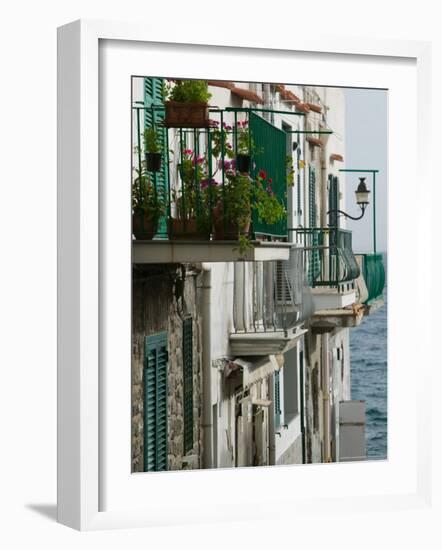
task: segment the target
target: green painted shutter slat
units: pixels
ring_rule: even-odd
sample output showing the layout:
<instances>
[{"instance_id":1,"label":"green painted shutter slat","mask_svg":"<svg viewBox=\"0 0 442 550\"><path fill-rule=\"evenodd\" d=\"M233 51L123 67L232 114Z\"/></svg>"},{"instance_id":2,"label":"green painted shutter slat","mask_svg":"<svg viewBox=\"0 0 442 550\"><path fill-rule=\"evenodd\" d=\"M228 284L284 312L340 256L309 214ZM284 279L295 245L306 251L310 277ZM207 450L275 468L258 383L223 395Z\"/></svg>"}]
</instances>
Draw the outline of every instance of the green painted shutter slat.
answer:
<instances>
[{"instance_id":1,"label":"green painted shutter slat","mask_svg":"<svg viewBox=\"0 0 442 550\"><path fill-rule=\"evenodd\" d=\"M280 389L280 372L275 370L274 377L274 387L275 399L274 403L275 413L275 428L279 428L281 424L281 412Z\"/></svg>"},{"instance_id":2,"label":"green painted shutter slat","mask_svg":"<svg viewBox=\"0 0 442 550\"><path fill-rule=\"evenodd\" d=\"M144 124L145 128L155 125L156 129L160 131L160 144L163 155L161 171L151 173L152 179L157 189L163 194L165 199L168 199L169 180L168 176L167 155L168 144L166 127L161 130L161 125L164 118L164 111L158 109L154 110L145 108ZM144 78L144 107L151 107L152 105L159 106L163 104L163 79L159 78L149 78ZM167 238L167 222L166 215L160 219L156 238Z\"/></svg>"},{"instance_id":3,"label":"green painted shutter slat","mask_svg":"<svg viewBox=\"0 0 442 550\"><path fill-rule=\"evenodd\" d=\"M144 383L144 471L160 471L167 470L167 370L168 365L167 332L163 332L145 337L145 360Z\"/></svg>"},{"instance_id":4,"label":"green painted shutter slat","mask_svg":"<svg viewBox=\"0 0 442 550\"><path fill-rule=\"evenodd\" d=\"M183 382L184 404L183 408L184 420L184 454L193 449L193 333L192 318L188 318L183 321Z\"/></svg>"},{"instance_id":5,"label":"green painted shutter slat","mask_svg":"<svg viewBox=\"0 0 442 550\"><path fill-rule=\"evenodd\" d=\"M297 214L299 217L302 216L301 189L301 180L300 167L301 154L300 145L298 142L298 146L296 151L297 157L297 164L296 168L297 180Z\"/></svg>"},{"instance_id":6,"label":"green painted shutter slat","mask_svg":"<svg viewBox=\"0 0 442 550\"><path fill-rule=\"evenodd\" d=\"M316 228L317 211L316 198L316 172L314 166L309 166L308 196L309 212L309 228ZM309 253L308 273L307 274L309 286L313 286L314 282L320 274L320 255L319 250L312 249ZM311 241L310 246L313 247L320 245L320 231L312 231L311 236Z\"/></svg>"},{"instance_id":7,"label":"green painted shutter slat","mask_svg":"<svg viewBox=\"0 0 442 550\"><path fill-rule=\"evenodd\" d=\"M268 178L272 179L272 189L280 203L287 209L287 195L286 190L287 186L286 153L286 132L278 128L254 113L250 113L249 124L251 136L254 144L253 160L254 166L253 174L255 177L260 170L264 170ZM266 224L259 220L257 213L254 210L252 218L254 234L282 237L287 237L287 221L286 217L280 221L274 224Z\"/></svg>"}]
</instances>

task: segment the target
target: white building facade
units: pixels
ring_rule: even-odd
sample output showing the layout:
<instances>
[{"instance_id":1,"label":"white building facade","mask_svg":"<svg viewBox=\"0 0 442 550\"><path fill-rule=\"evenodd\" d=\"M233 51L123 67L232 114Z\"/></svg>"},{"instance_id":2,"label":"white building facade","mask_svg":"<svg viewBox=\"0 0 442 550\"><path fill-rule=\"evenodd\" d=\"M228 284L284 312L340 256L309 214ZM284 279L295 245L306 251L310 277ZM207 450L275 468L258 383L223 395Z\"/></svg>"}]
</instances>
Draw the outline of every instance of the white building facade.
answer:
<instances>
[{"instance_id":1,"label":"white building facade","mask_svg":"<svg viewBox=\"0 0 442 550\"><path fill-rule=\"evenodd\" d=\"M266 177L280 173L282 161L287 178L275 191L287 210L283 223L267 227L252 217L250 242L244 251L239 244L213 238L188 240L170 234L168 219L162 220L156 235L150 240L134 240L134 324L138 346L133 358L133 470L242 467L364 459L364 403L351 401L349 333L372 308L381 304L383 267L376 261L377 287L373 291L372 259L357 255L352 249L351 236L337 210L345 211L345 141L345 107L343 91L339 89L290 85L209 82L211 114L219 123L212 128L237 127L239 121L246 121L257 142L250 170L251 174L265 166ZM133 78L134 132L134 166L144 170L141 134L149 124L157 125L164 134L163 171L153 177L155 185L163 186L170 201L165 219L178 215L177 194L183 180L183 150L192 151L193 158L210 158L211 174L220 181L224 174L204 132L162 127L162 98L152 91L161 79ZM158 292L165 292L167 307L157 325L146 320L145 311L155 312L152 301L158 300ZM157 346L161 340L166 360L152 368L146 362L150 354L139 346ZM158 274L171 280L153 295L140 289L152 287ZM151 368L164 378L164 390L156 377L156 396L149 386ZM233 150L236 145L234 131L227 137Z\"/></svg>"}]
</instances>

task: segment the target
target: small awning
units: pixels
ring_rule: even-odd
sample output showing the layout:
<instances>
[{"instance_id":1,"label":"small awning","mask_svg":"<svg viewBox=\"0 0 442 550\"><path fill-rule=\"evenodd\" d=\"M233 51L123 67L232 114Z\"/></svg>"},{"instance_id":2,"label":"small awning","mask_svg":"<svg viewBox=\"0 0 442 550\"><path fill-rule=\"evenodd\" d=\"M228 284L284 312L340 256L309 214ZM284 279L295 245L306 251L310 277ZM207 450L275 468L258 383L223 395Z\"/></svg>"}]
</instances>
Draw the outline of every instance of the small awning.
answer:
<instances>
[{"instance_id":1,"label":"small awning","mask_svg":"<svg viewBox=\"0 0 442 550\"><path fill-rule=\"evenodd\" d=\"M289 101L295 103L300 103L301 101L299 97L295 95L292 91L286 89L284 85L278 83L275 87L276 89L280 94L281 99L285 101Z\"/></svg>"},{"instance_id":2,"label":"small awning","mask_svg":"<svg viewBox=\"0 0 442 550\"><path fill-rule=\"evenodd\" d=\"M240 357L234 359L232 362L235 366L243 368L243 386L246 387L250 386L280 370L284 363L284 359L282 354L277 355L270 355L252 360L249 358L246 360Z\"/></svg>"},{"instance_id":3,"label":"small awning","mask_svg":"<svg viewBox=\"0 0 442 550\"><path fill-rule=\"evenodd\" d=\"M263 104L264 102L261 96L251 90L237 87L232 87L234 88L229 88L231 89L231 93L246 100L250 102L256 103Z\"/></svg>"},{"instance_id":4,"label":"small awning","mask_svg":"<svg viewBox=\"0 0 442 550\"><path fill-rule=\"evenodd\" d=\"M336 161L343 162L344 160L343 156L335 153L330 155L330 160L331 162Z\"/></svg>"},{"instance_id":5,"label":"small awning","mask_svg":"<svg viewBox=\"0 0 442 550\"><path fill-rule=\"evenodd\" d=\"M306 104L309 108L310 110L315 112L318 113L322 113L322 109L321 106L316 104L307 102Z\"/></svg>"},{"instance_id":6,"label":"small awning","mask_svg":"<svg viewBox=\"0 0 442 550\"><path fill-rule=\"evenodd\" d=\"M306 103L300 102L295 105L297 111L300 112L306 113L310 112L310 108L309 107Z\"/></svg>"},{"instance_id":7,"label":"small awning","mask_svg":"<svg viewBox=\"0 0 442 550\"><path fill-rule=\"evenodd\" d=\"M230 90L234 88L234 86L233 82L227 81L218 81L210 80L207 82L209 86L219 87L228 89Z\"/></svg>"},{"instance_id":8,"label":"small awning","mask_svg":"<svg viewBox=\"0 0 442 550\"><path fill-rule=\"evenodd\" d=\"M321 139L310 136L306 137L306 140L310 145L318 147L322 147L323 146L323 142Z\"/></svg>"}]
</instances>

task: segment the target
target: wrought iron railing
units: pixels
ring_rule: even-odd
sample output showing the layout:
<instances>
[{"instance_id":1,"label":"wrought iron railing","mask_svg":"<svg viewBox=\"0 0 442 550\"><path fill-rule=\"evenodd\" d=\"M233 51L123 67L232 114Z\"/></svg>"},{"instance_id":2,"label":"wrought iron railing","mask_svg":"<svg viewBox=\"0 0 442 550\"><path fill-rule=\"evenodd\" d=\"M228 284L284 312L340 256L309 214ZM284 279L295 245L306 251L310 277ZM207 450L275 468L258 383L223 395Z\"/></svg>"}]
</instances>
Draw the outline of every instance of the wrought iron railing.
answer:
<instances>
[{"instance_id":1,"label":"wrought iron railing","mask_svg":"<svg viewBox=\"0 0 442 550\"><path fill-rule=\"evenodd\" d=\"M294 234L294 240L298 245L302 246L304 251L308 285L312 287L318 287L322 286L336 288L339 292L343 290L360 275L360 269L352 249L352 232L347 230L332 228L297 228L288 230Z\"/></svg>"},{"instance_id":2,"label":"wrought iron railing","mask_svg":"<svg viewBox=\"0 0 442 550\"><path fill-rule=\"evenodd\" d=\"M154 232L154 238L172 239L183 238L180 233L188 234L194 224L196 228L196 235L208 239L222 239L228 233L232 223L226 214L229 208L228 184L233 173L238 173L238 154L243 146L250 151L249 167L243 172L249 175L252 187L258 185L260 173L264 175L261 187L277 198L281 207L286 208L287 167L286 162L286 133L265 120L260 111L271 111L264 109L238 108L209 108L209 126L204 128L167 128L164 123L165 107L161 104L147 106L140 103L133 105L133 197L142 200L143 194L140 183L147 189L153 189L152 210L156 210L157 216ZM282 216L276 223L267 223L260 218L259 211L252 206L250 216L250 229L241 226L240 232L248 232L252 238L271 238L288 239L286 216ZM144 141L144 133L147 128L154 128L159 143L162 160L161 168L154 170L149 168ZM220 219L225 226L215 235ZM244 144L244 135L249 142Z\"/></svg>"},{"instance_id":3,"label":"wrought iron railing","mask_svg":"<svg viewBox=\"0 0 442 550\"><path fill-rule=\"evenodd\" d=\"M365 303L368 304L382 297L386 278L382 254L376 253L378 254L361 254L362 260L362 271L364 279L368 292L368 297Z\"/></svg>"},{"instance_id":4,"label":"wrought iron railing","mask_svg":"<svg viewBox=\"0 0 442 550\"><path fill-rule=\"evenodd\" d=\"M306 281L303 249L293 246L288 260L281 260L261 262L238 262L234 264L233 320L235 333L250 333L286 331L307 319L313 312L313 304L310 290Z\"/></svg>"}]
</instances>

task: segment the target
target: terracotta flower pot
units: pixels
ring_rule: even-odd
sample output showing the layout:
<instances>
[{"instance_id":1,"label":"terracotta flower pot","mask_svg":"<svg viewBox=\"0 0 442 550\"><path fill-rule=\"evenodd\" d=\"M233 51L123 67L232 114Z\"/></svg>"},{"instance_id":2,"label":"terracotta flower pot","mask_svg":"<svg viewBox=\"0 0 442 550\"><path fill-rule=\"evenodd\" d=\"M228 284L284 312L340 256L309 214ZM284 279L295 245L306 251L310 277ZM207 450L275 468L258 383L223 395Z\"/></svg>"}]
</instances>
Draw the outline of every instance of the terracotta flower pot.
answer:
<instances>
[{"instance_id":1,"label":"terracotta flower pot","mask_svg":"<svg viewBox=\"0 0 442 550\"><path fill-rule=\"evenodd\" d=\"M181 219L171 218L168 222L168 228L169 238L172 240L210 240L210 232L201 228L196 219Z\"/></svg>"},{"instance_id":2,"label":"terracotta flower pot","mask_svg":"<svg viewBox=\"0 0 442 550\"><path fill-rule=\"evenodd\" d=\"M151 215L147 214L143 211L134 212L132 216L132 228L133 234L137 240L152 240L157 232L158 228L158 219L153 219Z\"/></svg>"},{"instance_id":3,"label":"terracotta flower pot","mask_svg":"<svg viewBox=\"0 0 442 550\"><path fill-rule=\"evenodd\" d=\"M209 118L208 105L205 103L185 103L173 101L169 101L165 103L165 117L164 126L172 128L202 128L209 127Z\"/></svg>"},{"instance_id":4,"label":"terracotta flower pot","mask_svg":"<svg viewBox=\"0 0 442 550\"><path fill-rule=\"evenodd\" d=\"M159 152L149 152L145 154L146 166L147 170L153 172L159 172L161 169L162 154Z\"/></svg>"},{"instance_id":5,"label":"terracotta flower pot","mask_svg":"<svg viewBox=\"0 0 442 550\"><path fill-rule=\"evenodd\" d=\"M223 206L220 202L213 210L213 224L214 228L213 237L214 240L232 240L236 241L239 240L240 236L249 234L251 221L251 215L249 215L248 220L241 225L238 222L224 219L223 212Z\"/></svg>"}]
</instances>

